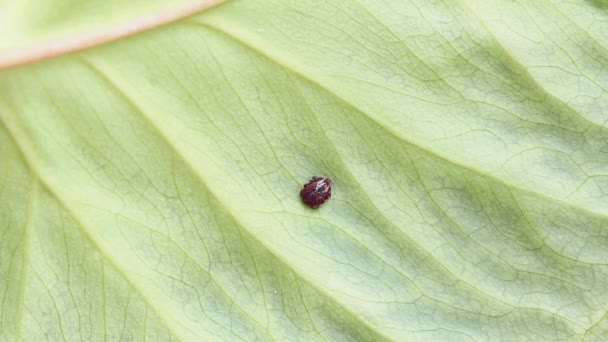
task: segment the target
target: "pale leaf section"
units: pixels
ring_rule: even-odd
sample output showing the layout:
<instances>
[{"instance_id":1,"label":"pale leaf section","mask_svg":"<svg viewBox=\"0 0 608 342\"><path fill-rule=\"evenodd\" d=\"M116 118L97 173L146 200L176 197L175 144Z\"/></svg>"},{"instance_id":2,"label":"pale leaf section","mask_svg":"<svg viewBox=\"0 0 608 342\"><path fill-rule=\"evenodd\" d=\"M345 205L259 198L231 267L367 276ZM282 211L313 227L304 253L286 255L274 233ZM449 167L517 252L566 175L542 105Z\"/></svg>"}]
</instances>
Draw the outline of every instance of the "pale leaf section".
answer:
<instances>
[{"instance_id":1,"label":"pale leaf section","mask_svg":"<svg viewBox=\"0 0 608 342\"><path fill-rule=\"evenodd\" d=\"M607 334L608 286L608 194L608 133L603 89L608 89L602 61L608 58L603 42L608 25L597 3L473 1L231 1L199 15L96 48L0 72L0 156L8 167L0 169L0 233L4 236L0 262L2 336L83 340L121 339L362 341L373 340L604 340ZM297 196L301 186L314 175L332 178L333 197L318 210L307 208Z\"/></svg>"}]
</instances>

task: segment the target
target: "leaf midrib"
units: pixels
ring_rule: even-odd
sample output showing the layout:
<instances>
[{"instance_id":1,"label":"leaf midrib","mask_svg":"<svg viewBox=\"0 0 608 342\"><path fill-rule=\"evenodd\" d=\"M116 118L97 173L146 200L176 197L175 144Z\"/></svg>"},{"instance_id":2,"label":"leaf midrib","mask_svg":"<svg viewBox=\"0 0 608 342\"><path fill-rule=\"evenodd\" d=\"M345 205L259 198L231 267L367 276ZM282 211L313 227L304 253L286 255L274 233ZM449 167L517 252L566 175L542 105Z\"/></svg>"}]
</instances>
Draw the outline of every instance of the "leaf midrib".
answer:
<instances>
[{"instance_id":1,"label":"leaf midrib","mask_svg":"<svg viewBox=\"0 0 608 342\"><path fill-rule=\"evenodd\" d=\"M227 0L195 0L190 3L175 8L170 11L163 10L128 19L100 29L81 32L26 46L21 46L0 51L0 71L33 63L91 48L155 28L184 18L198 13L208 8L220 4Z\"/></svg>"}]
</instances>

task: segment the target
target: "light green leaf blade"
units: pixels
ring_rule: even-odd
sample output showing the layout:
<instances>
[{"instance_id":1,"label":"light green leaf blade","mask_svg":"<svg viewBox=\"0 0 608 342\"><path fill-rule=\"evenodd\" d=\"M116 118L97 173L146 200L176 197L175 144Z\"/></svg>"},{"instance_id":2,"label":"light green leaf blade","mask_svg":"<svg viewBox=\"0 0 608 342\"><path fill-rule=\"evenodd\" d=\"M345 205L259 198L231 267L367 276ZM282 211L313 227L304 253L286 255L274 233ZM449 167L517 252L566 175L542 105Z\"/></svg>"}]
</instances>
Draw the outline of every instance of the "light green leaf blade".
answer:
<instances>
[{"instance_id":1,"label":"light green leaf blade","mask_svg":"<svg viewBox=\"0 0 608 342\"><path fill-rule=\"evenodd\" d=\"M0 176L0 225L3 246L0 262L1 338L31 340L173 339L190 340L557 340L605 339L608 295L607 200L604 189L608 174L606 115L606 11L595 3L465 1L436 3L391 1L263 2L230 1L203 13L101 46L0 72L0 149L4 167ZM312 175L328 176L334 181L332 198L317 211L300 203L298 190Z\"/></svg>"}]
</instances>

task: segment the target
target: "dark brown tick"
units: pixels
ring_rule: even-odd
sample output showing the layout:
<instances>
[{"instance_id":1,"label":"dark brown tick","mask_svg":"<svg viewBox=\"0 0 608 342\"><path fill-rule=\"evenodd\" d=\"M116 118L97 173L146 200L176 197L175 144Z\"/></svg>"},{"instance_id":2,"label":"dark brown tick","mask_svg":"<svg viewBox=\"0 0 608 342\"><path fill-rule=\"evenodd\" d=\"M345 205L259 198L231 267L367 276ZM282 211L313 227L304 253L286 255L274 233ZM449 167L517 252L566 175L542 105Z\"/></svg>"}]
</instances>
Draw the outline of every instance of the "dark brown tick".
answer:
<instances>
[{"instance_id":1,"label":"dark brown tick","mask_svg":"<svg viewBox=\"0 0 608 342\"><path fill-rule=\"evenodd\" d=\"M331 197L331 179L322 177L313 176L311 180L303 186L302 190L300 191L300 195L304 203L313 209L317 208L322 204L329 198Z\"/></svg>"}]
</instances>

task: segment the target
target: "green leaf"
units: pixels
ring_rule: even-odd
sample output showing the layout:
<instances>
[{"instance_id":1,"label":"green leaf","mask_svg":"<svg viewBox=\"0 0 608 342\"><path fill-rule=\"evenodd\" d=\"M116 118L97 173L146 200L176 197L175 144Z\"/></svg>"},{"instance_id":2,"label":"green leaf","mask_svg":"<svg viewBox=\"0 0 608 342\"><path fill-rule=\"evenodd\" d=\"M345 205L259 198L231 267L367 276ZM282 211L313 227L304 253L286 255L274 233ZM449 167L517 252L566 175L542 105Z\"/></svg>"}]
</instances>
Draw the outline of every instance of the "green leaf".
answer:
<instances>
[{"instance_id":1,"label":"green leaf","mask_svg":"<svg viewBox=\"0 0 608 342\"><path fill-rule=\"evenodd\" d=\"M361 340L608 340L608 13L603 1L312 1L230 1L203 12L211 1L86 1L13 2L0 0L4 20L0 31L0 340ZM332 178L333 197L315 211L300 202L298 191L314 174Z\"/></svg>"}]
</instances>

